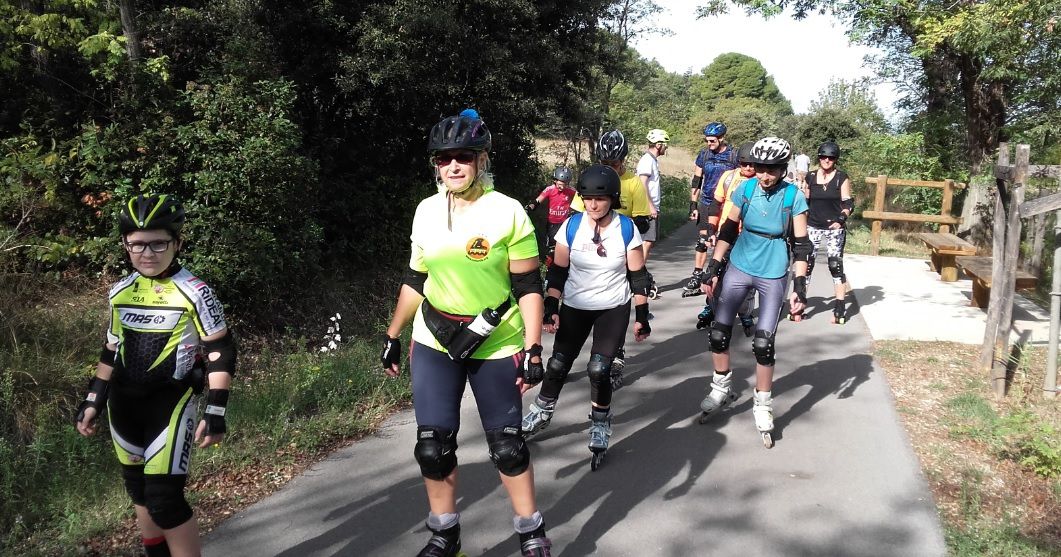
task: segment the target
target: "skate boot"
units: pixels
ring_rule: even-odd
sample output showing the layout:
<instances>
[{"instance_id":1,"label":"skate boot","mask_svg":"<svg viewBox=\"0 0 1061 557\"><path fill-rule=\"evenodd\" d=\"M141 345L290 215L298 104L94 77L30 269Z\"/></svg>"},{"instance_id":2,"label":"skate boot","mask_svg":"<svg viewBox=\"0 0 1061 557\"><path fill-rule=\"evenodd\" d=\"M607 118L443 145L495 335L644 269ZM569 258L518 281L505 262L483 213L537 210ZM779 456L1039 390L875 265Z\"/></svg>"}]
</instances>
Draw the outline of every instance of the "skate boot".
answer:
<instances>
[{"instance_id":1,"label":"skate boot","mask_svg":"<svg viewBox=\"0 0 1061 557\"><path fill-rule=\"evenodd\" d=\"M453 526L442 530L438 530L428 527L433 534L424 548L418 553L417 557L466 557L466 554L461 551L460 532L460 525L458 523Z\"/></svg>"},{"instance_id":2,"label":"skate boot","mask_svg":"<svg viewBox=\"0 0 1061 557\"><path fill-rule=\"evenodd\" d=\"M555 407L556 401L545 401L539 396L530 406L528 413L524 417L520 426L525 438L529 438L547 427L551 420Z\"/></svg>"},{"instance_id":3,"label":"skate boot","mask_svg":"<svg viewBox=\"0 0 1061 557\"><path fill-rule=\"evenodd\" d=\"M552 544L545 534L544 526L541 526L531 532L524 534L519 534L521 553L521 557L552 557L551 548Z\"/></svg>"},{"instance_id":4,"label":"skate boot","mask_svg":"<svg viewBox=\"0 0 1061 557\"><path fill-rule=\"evenodd\" d=\"M590 437L588 446L592 454L591 459L591 470L595 471L602 463L606 454L609 444L610 436L612 432L611 425L611 414L610 409L591 408L590 420L591 418Z\"/></svg>"},{"instance_id":5,"label":"skate boot","mask_svg":"<svg viewBox=\"0 0 1061 557\"><path fill-rule=\"evenodd\" d=\"M703 271L694 271L693 273L683 286L683 290L681 294L682 298L696 296L701 293L701 286L703 274Z\"/></svg>"},{"instance_id":6,"label":"skate boot","mask_svg":"<svg viewBox=\"0 0 1061 557\"><path fill-rule=\"evenodd\" d=\"M751 315L743 316L739 316L739 317L744 333L746 337L752 337L754 333L755 327L754 320Z\"/></svg>"},{"instance_id":7,"label":"skate boot","mask_svg":"<svg viewBox=\"0 0 1061 557\"><path fill-rule=\"evenodd\" d=\"M774 428L771 391L760 391L756 390L754 393L754 403L752 411L756 426L762 438L763 443L766 448L771 448L773 445L772 432Z\"/></svg>"},{"instance_id":8,"label":"skate boot","mask_svg":"<svg viewBox=\"0 0 1061 557\"><path fill-rule=\"evenodd\" d=\"M837 324L846 324L846 310L844 300L835 300L834 305L832 323Z\"/></svg>"},{"instance_id":9,"label":"skate boot","mask_svg":"<svg viewBox=\"0 0 1061 557\"><path fill-rule=\"evenodd\" d=\"M731 387L732 379L732 375L730 372L724 373L720 373L716 371L713 376L708 394L700 404L701 414L699 420L702 425L713 415L724 409L738 398L738 394L732 391Z\"/></svg>"},{"instance_id":10,"label":"skate boot","mask_svg":"<svg viewBox=\"0 0 1061 557\"><path fill-rule=\"evenodd\" d=\"M697 315L696 329L701 330L709 327L711 323L714 319L713 310L709 304L705 304L705 305L701 312Z\"/></svg>"},{"instance_id":11,"label":"skate boot","mask_svg":"<svg viewBox=\"0 0 1061 557\"><path fill-rule=\"evenodd\" d=\"M623 375L622 373L625 367L625 348L621 348L617 351L610 368L610 377L613 391L620 389L624 384Z\"/></svg>"}]
</instances>

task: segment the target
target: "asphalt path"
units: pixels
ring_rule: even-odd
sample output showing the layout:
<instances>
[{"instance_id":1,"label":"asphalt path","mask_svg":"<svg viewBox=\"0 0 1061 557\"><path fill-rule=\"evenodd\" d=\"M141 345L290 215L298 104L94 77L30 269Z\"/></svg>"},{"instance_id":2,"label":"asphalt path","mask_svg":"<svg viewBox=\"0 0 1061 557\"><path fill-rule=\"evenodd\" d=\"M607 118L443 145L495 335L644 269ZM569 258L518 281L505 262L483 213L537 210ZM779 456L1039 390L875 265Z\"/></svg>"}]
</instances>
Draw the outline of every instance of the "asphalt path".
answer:
<instances>
[{"instance_id":1,"label":"asphalt path","mask_svg":"<svg viewBox=\"0 0 1061 557\"><path fill-rule=\"evenodd\" d=\"M872 358L872 341L856 303L850 308L851 322L842 326L830 324L832 284L823 260L810 284L808 319L801 323L784 322L779 326L774 391L775 447L764 448L751 415L754 361L750 341L736 328L732 351L734 386L742 395L729 409L704 425L696 423L711 371L706 332L693 328L703 298L680 298L680 285L691 271L694 230L688 224L653 249L649 266L665 293L652 304L652 337L640 344L628 338L626 385L615 394L612 444L602 468L591 472L587 447L589 399L585 351L576 363L550 427L530 440L538 499L556 555L663 556L753 555L760 556L941 556L947 553L933 501L898 417L887 380ZM412 456L416 426L411 410L391 416L376 434L334 453L272 495L231 518L205 538L204 554L234 556L415 556L430 535L423 526L428 509L419 469ZM464 550L470 557L518 555L518 545L512 530L512 510L489 457L471 393L466 391L459 436L459 496ZM538 390L533 388L525 397L525 408ZM553 341L545 335L546 356Z\"/></svg>"}]
</instances>

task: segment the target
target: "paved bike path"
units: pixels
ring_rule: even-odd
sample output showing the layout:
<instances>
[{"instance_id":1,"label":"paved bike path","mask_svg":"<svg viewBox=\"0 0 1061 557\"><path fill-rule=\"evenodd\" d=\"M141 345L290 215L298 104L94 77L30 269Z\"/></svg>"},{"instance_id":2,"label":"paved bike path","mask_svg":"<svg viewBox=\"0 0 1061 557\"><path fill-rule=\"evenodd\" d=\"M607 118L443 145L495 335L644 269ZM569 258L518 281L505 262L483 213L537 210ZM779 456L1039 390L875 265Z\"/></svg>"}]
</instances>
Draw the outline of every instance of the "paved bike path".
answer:
<instances>
[{"instance_id":1,"label":"paved bike path","mask_svg":"<svg viewBox=\"0 0 1061 557\"><path fill-rule=\"evenodd\" d=\"M832 283L823 263L810 284L811 318L801 323L783 322L779 327L774 395L776 446L764 449L750 413L754 361L749 342L737 329L733 343L734 386L743 394L731 409L704 425L697 424L698 405L708 386L710 368L706 333L693 328L700 298L680 298L680 284L691 270L693 229L687 225L656 246L649 266L665 293L653 305L652 337L641 344L628 339L626 385L613 396L614 434L606 461L597 472L590 471L588 443L588 386L585 376L586 353L576 363L550 427L531 440L538 499L556 555L665 556L744 555L771 556L943 556L946 551L934 504L899 420L884 373L872 361L870 335L854 304L849 325L832 325L826 303ZM412 556L426 543L426 497L412 452L416 426L411 410L392 416L377 433L334 453L270 497L242 511L205 538L205 555L247 556L284 555ZM488 455L470 390L465 396L459 440L459 500L465 552L471 557L519 554L511 525L512 511ZM874 277L851 277L856 290ZM537 391L528 392L525 407ZM553 340L545 340L548 355Z\"/></svg>"}]
</instances>

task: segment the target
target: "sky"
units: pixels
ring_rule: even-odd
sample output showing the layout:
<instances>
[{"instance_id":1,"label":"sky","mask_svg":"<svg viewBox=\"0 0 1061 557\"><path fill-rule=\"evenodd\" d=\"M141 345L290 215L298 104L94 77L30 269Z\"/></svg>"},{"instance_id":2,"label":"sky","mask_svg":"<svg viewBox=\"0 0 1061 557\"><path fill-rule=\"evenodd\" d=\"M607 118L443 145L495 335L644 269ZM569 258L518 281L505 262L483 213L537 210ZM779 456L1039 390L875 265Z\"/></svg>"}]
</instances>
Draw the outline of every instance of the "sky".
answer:
<instances>
[{"instance_id":1,"label":"sky","mask_svg":"<svg viewBox=\"0 0 1061 557\"><path fill-rule=\"evenodd\" d=\"M651 35L640 37L633 44L643 57L656 60L668 71L679 73L691 70L695 73L712 62L718 55L728 52L738 52L758 59L775 81L783 95L791 101L795 112L802 113L807 111L812 100L823 91L832 78L850 80L874 75L872 68L863 66L863 58L876 50L849 43L843 25L826 16L812 15L798 22L787 14L764 20L759 16L745 16L743 10L730 8L730 14L697 20L694 12L700 0L657 0L667 10L656 18L657 25L672 30L672 36ZM889 83L873 87L877 102L886 116L894 118L893 104L897 95Z\"/></svg>"}]
</instances>

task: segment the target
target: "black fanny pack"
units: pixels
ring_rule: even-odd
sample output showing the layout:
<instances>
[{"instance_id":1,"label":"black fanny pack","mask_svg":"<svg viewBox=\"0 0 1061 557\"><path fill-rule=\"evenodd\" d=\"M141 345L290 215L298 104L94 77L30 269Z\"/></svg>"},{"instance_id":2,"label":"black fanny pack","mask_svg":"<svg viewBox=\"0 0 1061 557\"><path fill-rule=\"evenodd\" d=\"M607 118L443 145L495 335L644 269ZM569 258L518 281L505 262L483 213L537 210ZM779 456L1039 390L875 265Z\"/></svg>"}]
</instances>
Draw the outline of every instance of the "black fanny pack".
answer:
<instances>
[{"instance_id":1,"label":"black fanny pack","mask_svg":"<svg viewBox=\"0 0 1061 557\"><path fill-rule=\"evenodd\" d=\"M511 299L507 299L497 308L486 308L479 315L469 316L446 314L433 307L426 298L421 306L425 324L437 341L446 349L451 360L458 363L463 363L484 343L511 307Z\"/></svg>"}]
</instances>

